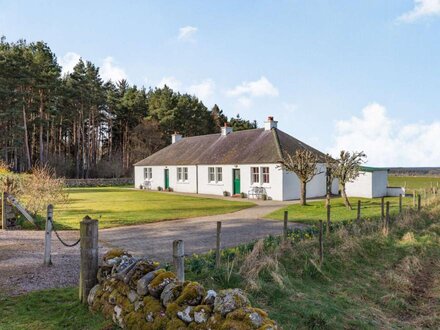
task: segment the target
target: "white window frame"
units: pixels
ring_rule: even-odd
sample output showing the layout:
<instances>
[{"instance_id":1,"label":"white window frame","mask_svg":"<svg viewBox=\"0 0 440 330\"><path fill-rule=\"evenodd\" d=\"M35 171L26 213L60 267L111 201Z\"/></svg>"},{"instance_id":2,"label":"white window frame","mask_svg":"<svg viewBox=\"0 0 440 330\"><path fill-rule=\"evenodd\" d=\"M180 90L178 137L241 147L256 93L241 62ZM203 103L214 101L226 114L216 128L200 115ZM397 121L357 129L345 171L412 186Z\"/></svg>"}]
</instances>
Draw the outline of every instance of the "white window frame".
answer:
<instances>
[{"instance_id":1,"label":"white window frame","mask_svg":"<svg viewBox=\"0 0 440 330\"><path fill-rule=\"evenodd\" d=\"M251 167L251 184L260 184L260 167Z\"/></svg>"},{"instance_id":2,"label":"white window frame","mask_svg":"<svg viewBox=\"0 0 440 330\"><path fill-rule=\"evenodd\" d=\"M267 167L261 167L261 183L264 184L270 184L270 167L266 166ZM264 171L268 170L267 171L267 172Z\"/></svg>"},{"instance_id":3,"label":"white window frame","mask_svg":"<svg viewBox=\"0 0 440 330\"><path fill-rule=\"evenodd\" d=\"M188 167L183 167L183 182L188 182L189 180L189 176Z\"/></svg>"},{"instance_id":4,"label":"white window frame","mask_svg":"<svg viewBox=\"0 0 440 330\"><path fill-rule=\"evenodd\" d=\"M222 167L216 167L215 172L215 176L217 184L218 183L222 183L223 181L223 174Z\"/></svg>"},{"instance_id":5,"label":"white window frame","mask_svg":"<svg viewBox=\"0 0 440 330\"><path fill-rule=\"evenodd\" d=\"M182 167L177 167L177 182L181 182L183 181L182 178Z\"/></svg>"},{"instance_id":6,"label":"white window frame","mask_svg":"<svg viewBox=\"0 0 440 330\"><path fill-rule=\"evenodd\" d=\"M151 167L147 167L145 168L144 169L144 181L151 181L152 179L152 169Z\"/></svg>"},{"instance_id":7,"label":"white window frame","mask_svg":"<svg viewBox=\"0 0 440 330\"><path fill-rule=\"evenodd\" d=\"M213 167L208 167L208 182L211 183L215 183L216 181L215 168Z\"/></svg>"}]
</instances>

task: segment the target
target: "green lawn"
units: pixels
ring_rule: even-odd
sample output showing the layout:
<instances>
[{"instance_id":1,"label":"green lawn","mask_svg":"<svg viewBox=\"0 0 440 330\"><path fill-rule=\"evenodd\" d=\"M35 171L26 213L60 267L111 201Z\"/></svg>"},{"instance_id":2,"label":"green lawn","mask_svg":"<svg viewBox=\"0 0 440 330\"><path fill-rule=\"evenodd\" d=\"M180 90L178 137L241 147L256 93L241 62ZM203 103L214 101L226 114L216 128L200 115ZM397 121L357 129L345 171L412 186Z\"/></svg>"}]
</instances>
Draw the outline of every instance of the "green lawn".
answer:
<instances>
[{"instance_id":1,"label":"green lawn","mask_svg":"<svg viewBox=\"0 0 440 330\"><path fill-rule=\"evenodd\" d=\"M100 187L98 188L74 188L68 189L69 195L69 203L55 208L54 215L55 224L61 229L79 229L79 223L84 216L88 215L93 218L100 220L99 225L101 229L119 226L147 223L184 218L228 213L254 206L253 202L235 201L187 196L164 192L156 192L117 187Z\"/></svg>"},{"instance_id":2,"label":"green lawn","mask_svg":"<svg viewBox=\"0 0 440 330\"><path fill-rule=\"evenodd\" d=\"M342 198L335 198L331 200L331 221L336 222L347 220L353 220L357 218L357 201L361 199L361 214L362 218L380 217L381 211L381 199L379 198L374 199L358 198L350 198L350 201L353 207L353 210L346 209ZM326 212L325 201L309 201L305 207L298 204L293 204L281 209L267 215L266 218L273 219L282 220L284 216L284 211L289 211L289 221L307 223L315 223L321 220L326 220ZM390 202L390 213L394 213L398 212L398 197L391 197L384 200ZM411 197L406 197L403 201L404 208L412 206L413 201Z\"/></svg>"},{"instance_id":3,"label":"green lawn","mask_svg":"<svg viewBox=\"0 0 440 330\"><path fill-rule=\"evenodd\" d=\"M409 192L414 189L427 189L431 188L431 184L436 187L439 186L440 188L440 177L420 176L389 176L388 181L390 186L398 186L405 187L410 190Z\"/></svg>"},{"instance_id":4,"label":"green lawn","mask_svg":"<svg viewBox=\"0 0 440 330\"><path fill-rule=\"evenodd\" d=\"M78 298L78 288L69 288L67 289L59 289L39 291L16 297L0 297L0 330L7 330L11 329L18 330L47 330L70 329L85 330L116 329L109 320L105 320L100 314L91 314L88 310L87 306L80 304Z\"/></svg>"}]
</instances>

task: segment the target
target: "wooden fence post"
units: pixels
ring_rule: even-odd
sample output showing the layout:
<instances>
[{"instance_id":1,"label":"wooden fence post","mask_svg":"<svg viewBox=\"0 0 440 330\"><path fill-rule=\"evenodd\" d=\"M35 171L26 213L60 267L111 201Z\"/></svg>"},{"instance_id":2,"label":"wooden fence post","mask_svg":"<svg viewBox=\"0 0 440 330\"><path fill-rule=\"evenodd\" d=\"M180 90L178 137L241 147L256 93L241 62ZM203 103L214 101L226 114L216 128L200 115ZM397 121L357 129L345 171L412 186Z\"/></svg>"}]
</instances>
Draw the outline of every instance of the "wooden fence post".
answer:
<instances>
[{"instance_id":1,"label":"wooden fence post","mask_svg":"<svg viewBox=\"0 0 440 330\"><path fill-rule=\"evenodd\" d=\"M51 243L52 229L53 211L53 207L50 203L47 208L47 213L45 229L45 235L44 256L44 266L48 266L52 265L51 256Z\"/></svg>"},{"instance_id":2,"label":"wooden fence post","mask_svg":"<svg viewBox=\"0 0 440 330\"><path fill-rule=\"evenodd\" d=\"M421 211L421 194L418 195L417 206L417 210L420 211Z\"/></svg>"},{"instance_id":3,"label":"wooden fence post","mask_svg":"<svg viewBox=\"0 0 440 330\"><path fill-rule=\"evenodd\" d=\"M98 220L94 220L87 216L80 222L80 273L79 296L81 302L87 305L87 300L90 290L97 284L98 261Z\"/></svg>"},{"instance_id":4,"label":"wooden fence post","mask_svg":"<svg viewBox=\"0 0 440 330\"><path fill-rule=\"evenodd\" d=\"M361 218L361 202L362 201L358 200L357 205L357 222L360 222Z\"/></svg>"},{"instance_id":5,"label":"wooden fence post","mask_svg":"<svg viewBox=\"0 0 440 330\"><path fill-rule=\"evenodd\" d=\"M222 223L223 222L219 221L217 223L216 243L216 260L215 264L216 268L219 268L221 263L221 231Z\"/></svg>"},{"instance_id":6,"label":"wooden fence post","mask_svg":"<svg viewBox=\"0 0 440 330\"><path fill-rule=\"evenodd\" d=\"M180 282L184 282L185 280L184 259L184 244L183 240L176 240L174 241L173 242L173 259L174 267L178 281Z\"/></svg>"},{"instance_id":7,"label":"wooden fence post","mask_svg":"<svg viewBox=\"0 0 440 330\"><path fill-rule=\"evenodd\" d=\"M403 213L402 212L402 206L403 202L402 204L403 201L402 194L399 194L399 214Z\"/></svg>"},{"instance_id":8,"label":"wooden fence post","mask_svg":"<svg viewBox=\"0 0 440 330\"><path fill-rule=\"evenodd\" d=\"M326 206L327 212L327 225L326 232L327 238L330 234L331 222L331 204L327 204L327 208Z\"/></svg>"},{"instance_id":9,"label":"wooden fence post","mask_svg":"<svg viewBox=\"0 0 440 330\"><path fill-rule=\"evenodd\" d=\"M2 226L2 230L7 230L7 214L6 210L7 204L6 206L7 200L6 198L7 196L6 192L2 192L1 195L1 216Z\"/></svg>"},{"instance_id":10,"label":"wooden fence post","mask_svg":"<svg viewBox=\"0 0 440 330\"><path fill-rule=\"evenodd\" d=\"M413 206L415 209L416 205L416 192L417 191L413 190Z\"/></svg>"},{"instance_id":11,"label":"wooden fence post","mask_svg":"<svg viewBox=\"0 0 440 330\"><path fill-rule=\"evenodd\" d=\"M388 200L386 203L386 212L385 223L385 227L386 235L388 235L390 222L390 203Z\"/></svg>"},{"instance_id":12,"label":"wooden fence post","mask_svg":"<svg viewBox=\"0 0 440 330\"><path fill-rule=\"evenodd\" d=\"M319 260L321 267L323 263L323 257L324 259L323 252L323 222L321 219L319 222Z\"/></svg>"},{"instance_id":13,"label":"wooden fence post","mask_svg":"<svg viewBox=\"0 0 440 330\"><path fill-rule=\"evenodd\" d=\"M385 199L383 196L381 199L381 221L384 222L385 218L385 204L384 206Z\"/></svg>"},{"instance_id":14,"label":"wooden fence post","mask_svg":"<svg viewBox=\"0 0 440 330\"><path fill-rule=\"evenodd\" d=\"M286 239L287 239L288 233L288 211L284 211L284 215L283 232L283 238Z\"/></svg>"}]
</instances>

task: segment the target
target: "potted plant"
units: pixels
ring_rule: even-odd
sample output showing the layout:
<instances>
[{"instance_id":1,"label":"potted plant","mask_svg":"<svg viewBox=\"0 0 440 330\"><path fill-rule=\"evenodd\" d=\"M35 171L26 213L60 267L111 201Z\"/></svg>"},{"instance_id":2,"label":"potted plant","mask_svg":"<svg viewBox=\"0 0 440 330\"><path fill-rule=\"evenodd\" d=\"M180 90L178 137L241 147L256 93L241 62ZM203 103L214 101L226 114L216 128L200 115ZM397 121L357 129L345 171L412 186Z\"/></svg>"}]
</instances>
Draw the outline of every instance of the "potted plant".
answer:
<instances>
[{"instance_id":1,"label":"potted plant","mask_svg":"<svg viewBox=\"0 0 440 330\"><path fill-rule=\"evenodd\" d=\"M246 198L246 194L243 192L240 193L241 198Z\"/></svg>"},{"instance_id":2,"label":"potted plant","mask_svg":"<svg viewBox=\"0 0 440 330\"><path fill-rule=\"evenodd\" d=\"M162 191L164 189L160 186L158 186L157 189L158 191Z\"/></svg>"},{"instance_id":3,"label":"potted plant","mask_svg":"<svg viewBox=\"0 0 440 330\"><path fill-rule=\"evenodd\" d=\"M223 196L225 197L229 196L229 192L227 191L223 191Z\"/></svg>"},{"instance_id":4,"label":"potted plant","mask_svg":"<svg viewBox=\"0 0 440 330\"><path fill-rule=\"evenodd\" d=\"M268 197L267 194L262 194L261 197L262 200L267 200Z\"/></svg>"}]
</instances>

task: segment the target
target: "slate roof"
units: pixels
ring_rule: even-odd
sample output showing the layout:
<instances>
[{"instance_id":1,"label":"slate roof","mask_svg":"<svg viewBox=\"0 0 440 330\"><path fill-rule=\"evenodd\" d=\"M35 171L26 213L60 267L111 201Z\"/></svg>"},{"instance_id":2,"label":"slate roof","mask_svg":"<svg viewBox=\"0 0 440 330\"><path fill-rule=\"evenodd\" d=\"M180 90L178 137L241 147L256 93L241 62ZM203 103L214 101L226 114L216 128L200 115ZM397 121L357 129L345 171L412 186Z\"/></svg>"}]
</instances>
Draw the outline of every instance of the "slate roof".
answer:
<instances>
[{"instance_id":1,"label":"slate roof","mask_svg":"<svg viewBox=\"0 0 440 330\"><path fill-rule=\"evenodd\" d=\"M318 155L323 160L324 154L319 151L296 139L284 132L276 128L270 130L260 129L256 129L233 132L225 136L221 135L220 133L200 136L188 137L166 147L135 164L135 166L186 165L221 165L277 163L281 158L281 152L285 150L290 153L294 153L299 148L304 148L310 150Z\"/></svg>"}]
</instances>

